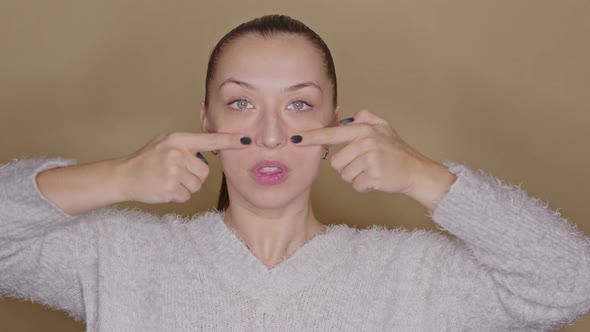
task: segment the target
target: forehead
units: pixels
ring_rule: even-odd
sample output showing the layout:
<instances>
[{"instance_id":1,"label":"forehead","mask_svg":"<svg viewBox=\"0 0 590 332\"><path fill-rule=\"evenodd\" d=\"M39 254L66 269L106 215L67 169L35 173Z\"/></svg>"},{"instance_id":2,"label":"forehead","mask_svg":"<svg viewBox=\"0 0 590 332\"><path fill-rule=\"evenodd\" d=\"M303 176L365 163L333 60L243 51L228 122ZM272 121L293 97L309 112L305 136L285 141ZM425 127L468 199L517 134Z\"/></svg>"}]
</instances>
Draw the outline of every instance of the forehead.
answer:
<instances>
[{"instance_id":1,"label":"forehead","mask_svg":"<svg viewBox=\"0 0 590 332\"><path fill-rule=\"evenodd\" d=\"M262 86L268 85L272 86L289 85L295 82L312 81L320 85L329 84L322 54L313 44L303 37L293 34L279 34L268 37L253 34L250 34L236 38L224 48L218 61L214 81L219 83L231 78L247 81L255 85Z\"/></svg>"}]
</instances>

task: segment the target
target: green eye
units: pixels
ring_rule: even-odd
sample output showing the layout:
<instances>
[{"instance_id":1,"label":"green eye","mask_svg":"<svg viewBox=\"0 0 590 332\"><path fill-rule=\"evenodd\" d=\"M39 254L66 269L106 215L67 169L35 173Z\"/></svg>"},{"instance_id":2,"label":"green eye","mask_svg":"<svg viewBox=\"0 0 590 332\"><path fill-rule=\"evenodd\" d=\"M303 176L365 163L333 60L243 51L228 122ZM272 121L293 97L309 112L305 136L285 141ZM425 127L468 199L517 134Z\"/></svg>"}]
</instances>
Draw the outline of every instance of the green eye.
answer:
<instances>
[{"instance_id":1,"label":"green eye","mask_svg":"<svg viewBox=\"0 0 590 332\"><path fill-rule=\"evenodd\" d=\"M243 99L237 99L228 104L230 108L237 110L247 110L253 108L253 107L247 100Z\"/></svg>"},{"instance_id":2,"label":"green eye","mask_svg":"<svg viewBox=\"0 0 590 332\"><path fill-rule=\"evenodd\" d=\"M240 109L245 109L247 108L249 103L247 101L243 100L239 100L238 102L237 100L237 107Z\"/></svg>"},{"instance_id":3,"label":"green eye","mask_svg":"<svg viewBox=\"0 0 590 332\"><path fill-rule=\"evenodd\" d=\"M298 100L293 102L289 105L288 109L299 111L304 111L308 110L311 106L305 102L303 101Z\"/></svg>"}]
</instances>

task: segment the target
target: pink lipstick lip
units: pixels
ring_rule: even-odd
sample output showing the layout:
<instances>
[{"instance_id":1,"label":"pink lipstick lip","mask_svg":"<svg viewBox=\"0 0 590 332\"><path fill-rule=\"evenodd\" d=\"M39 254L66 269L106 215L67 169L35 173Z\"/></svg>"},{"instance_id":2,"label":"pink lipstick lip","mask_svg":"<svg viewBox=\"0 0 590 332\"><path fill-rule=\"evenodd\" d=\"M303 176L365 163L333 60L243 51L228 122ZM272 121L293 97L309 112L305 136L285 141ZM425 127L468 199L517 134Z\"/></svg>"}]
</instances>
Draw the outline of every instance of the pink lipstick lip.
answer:
<instances>
[{"instance_id":1,"label":"pink lipstick lip","mask_svg":"<svg viewBox=\"0 0 590 332\"><path fill-rule=\"evenodd\" d=\"M276 185L281 183L286 180L288 175L289 169L286 164L276 161L263 160L256 163L251 169L251 173L254 180L258 183L262 185ZM277 170L268 172L262 170L265 168L269 168L272 167L277 168Z\"/></svg>"}]
</instances>

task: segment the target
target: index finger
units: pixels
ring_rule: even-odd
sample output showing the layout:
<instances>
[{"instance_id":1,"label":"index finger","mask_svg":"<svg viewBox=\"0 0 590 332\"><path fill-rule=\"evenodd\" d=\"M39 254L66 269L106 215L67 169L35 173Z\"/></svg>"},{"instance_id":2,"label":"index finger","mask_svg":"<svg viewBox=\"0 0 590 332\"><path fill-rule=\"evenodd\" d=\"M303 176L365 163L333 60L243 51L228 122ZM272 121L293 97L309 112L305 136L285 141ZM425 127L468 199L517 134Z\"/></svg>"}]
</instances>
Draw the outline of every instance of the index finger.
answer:
<instances>
[{"instance_id":1,"label":"index finger","mask_svg":"<svg viewBox=\"0 0 590 332\"><path fill-rule=\"evenodd\" d=\"M362 135L365 129L363 125L358 125L350 124L352 125L329 127L323 128L302 132L290 138L293 142L298 141L295 145L301 146L324 145L342 144L350 142ZM294 137L299 136L299 139Z\"/></svg>"},{"instance_id":2,"label":"index finger","mask_svg":"<svg viewBox=\"0 0 590 332\"><path fill-rule=\"evenodd\" d=\"M198 152L218 150L239 149L245 148L251 143L251 139L245 136L239 134L221 133L186 133L183 138L184 143L190 151L194 153Z\"/></svg>"}]
</instances>

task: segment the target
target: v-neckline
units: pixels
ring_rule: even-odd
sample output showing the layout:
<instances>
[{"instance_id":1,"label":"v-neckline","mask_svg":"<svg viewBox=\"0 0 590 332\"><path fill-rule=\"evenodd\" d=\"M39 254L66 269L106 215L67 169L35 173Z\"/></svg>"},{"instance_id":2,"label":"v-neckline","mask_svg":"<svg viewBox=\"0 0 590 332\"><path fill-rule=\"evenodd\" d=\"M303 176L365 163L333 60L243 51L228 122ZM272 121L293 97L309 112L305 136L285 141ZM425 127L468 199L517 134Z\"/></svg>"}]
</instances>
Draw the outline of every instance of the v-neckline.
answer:
<instances>
[{"instance_id":1,"label":"v-neckline","mask_svg":"<svg viewBox=\"0 0 590 332\"><path fill-rule=\"evenodd\" d=\"M207 238L206 245L211 263L228 283L246 293L254 299L275 302L271 299L280 299L310 285L323 275L328 272L345 257L349 254L350 244L353 234L348 226L340 224L328 225L326 231L313 237L298 248L292 254L270 269L255 255L249 249L236 233L223 222L223 212L217 212L209 218L205 218L207 228L211 232Z\"/></svg>"}]
</instances>

